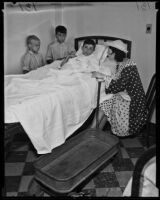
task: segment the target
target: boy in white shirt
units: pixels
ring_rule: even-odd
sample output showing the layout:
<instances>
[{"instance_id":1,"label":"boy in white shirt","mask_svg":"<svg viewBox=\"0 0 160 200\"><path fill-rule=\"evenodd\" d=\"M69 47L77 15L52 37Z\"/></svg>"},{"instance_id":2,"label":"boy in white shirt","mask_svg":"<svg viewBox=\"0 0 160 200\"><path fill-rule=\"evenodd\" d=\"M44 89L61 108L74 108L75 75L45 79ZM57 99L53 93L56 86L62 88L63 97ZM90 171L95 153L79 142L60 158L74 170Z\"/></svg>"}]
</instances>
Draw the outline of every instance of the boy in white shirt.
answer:
<instances>
[{"instance_id":1,"label":"boy in white shirt","mask_svg":"<svg viewBox=\"0 0 160 200\"><path fill-rule=\"evenodd\" d=\"M31 35L27 37L27 41L26 41L28 49L27 50L27 51L23 57L22 56L21 66L24 74L29 72L30 71L34 70L44 65L43 57L41 53L38 52L40 48L40 40L37 36L33 35Z\"/></svg>"},{"instance_id":2,"label":"boy in white shirt","mask_svg":"<svg viewBox=\"0 0 160 200\"><path fill-rule=\"evenodd\" d=\"M71 45L65 42L66 37L67 35L67 31L66 27L62 26L57 26L55 30L56 41L55 42L50 44L48 47L48 48L46 56L46 63L49 64L56 60L61 60L65 58L69 55L72 57L72 55L74 56L76 51L75 50Z\"/></svg>"}]
</instances>

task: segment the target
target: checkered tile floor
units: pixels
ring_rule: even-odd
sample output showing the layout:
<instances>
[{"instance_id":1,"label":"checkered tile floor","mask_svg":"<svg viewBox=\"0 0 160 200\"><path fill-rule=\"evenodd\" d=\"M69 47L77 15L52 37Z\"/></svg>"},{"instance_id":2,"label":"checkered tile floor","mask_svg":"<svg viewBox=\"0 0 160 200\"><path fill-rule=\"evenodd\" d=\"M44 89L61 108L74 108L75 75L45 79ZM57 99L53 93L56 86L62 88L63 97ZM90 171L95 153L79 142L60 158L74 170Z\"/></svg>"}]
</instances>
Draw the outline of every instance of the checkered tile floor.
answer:
<instances>
[{"instance_id":1,"label":"checkered tile floor","mask_svg":"<svg viewBox=\"0 0 160 200\"><path fill-rule=\"evenodd\" d=\"M121 197L126 186L129 180L132 175L135 163L140 156L146 149L144 145L144 139L141 137L137 137L133 138L126 138L120 139L120 143L122 156L121 162L118 162L118 157L114 157L109 163L106 163L104 167L98 172L86 183L82 189L83 192L88 192L90 196L95 197L100 197L104 196L111 197ZM5 164L5 178L6 192L5 196L26 196L28 190L28 186L32 179L34 173L33 162L37 156L36 152L28 138L24 134L17 134L14 138L14 140L12 144L11 149L6 159ZM152 136L150 140L152 146L155 142L155 137ZM44 196L48 196L50 195L44 192Z\"/></svg>"}]
</instances>

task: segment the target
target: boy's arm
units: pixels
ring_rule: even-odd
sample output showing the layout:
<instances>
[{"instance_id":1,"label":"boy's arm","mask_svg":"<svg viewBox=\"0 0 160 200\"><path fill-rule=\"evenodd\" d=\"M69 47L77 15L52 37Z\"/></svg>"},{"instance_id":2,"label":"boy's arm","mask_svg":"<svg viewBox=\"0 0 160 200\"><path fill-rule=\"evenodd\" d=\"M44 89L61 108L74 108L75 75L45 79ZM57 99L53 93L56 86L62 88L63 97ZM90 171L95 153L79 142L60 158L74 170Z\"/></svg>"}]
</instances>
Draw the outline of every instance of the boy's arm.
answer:
<instances>
[{"instance_id":1,"label":"boy's arm","mask_svg":"<svg viewBox=\"0 0 160 200\"><path fill-rule=\"evenodd\" d=\"M66 63L67 63L70 57L70 55L69 55L65 57L61 63L60 66L61 67Z\"/></svg>"},{"instance_id":2,"label":"boy's arm","mask_svg":"<svg viewBox=\"0 0 160 200\"><path fill-rule=\"evenodd\" d=\"M24 74L29 72L30 70L30 54L25 54L23 58L22 59L22 69Z\"/></svg>"},{"instance_id":3,"label":"boy's arm","mask_svg":"<svg viewBox=\"0 0 160 200\"><path fill-rule=\"evenodd\" d=\"M74 49L73 45L70 44L68 48L68 54L69 58L73 58L77 56L76 54L76 50Z\"/></svg>"},{"instance_id":4,"label":"boy's arm","mask_svg":"<svg viewBox=\"0 0 160 200\"><path fill-rule=\"evenodd\" d=\"M49 64L53 62L54 61L52 53L51 46L49 45L47 50L46 59L46 63Z\"/></svg>"},{"instance_id":5,"label":"boy's arm","mask_svg":"<svg viewBox=\"0 0 160 200\"><path fill-rule=\"evenodd\" d=\"M64 58L63 59L63 60L60 65L61 68L65 63L67 63L70 58L73 58L77 56L75 54L71 55L70 54Z\"/></svg>"},{"instance_id":6,"label":"boy's arm","mask_svg":"<svg viewBox=\"0 0 160 200\"><path fill-rule=\"evenodd\" d=\"M68 55L70 55L70 57L75 57L76 51L74 47L72 47L74 46L70 44L68 48Z\"/></svg>"},{"instance_id":7,"label":"boy's arm","mask_svg":"<svg viewBox=\"0 0 160 200\"><path fill-rule=\"evenodd\" d=\"M41 55L41 66L44 66L45 64L42 54Z\"/></svg>"}]
</instances>

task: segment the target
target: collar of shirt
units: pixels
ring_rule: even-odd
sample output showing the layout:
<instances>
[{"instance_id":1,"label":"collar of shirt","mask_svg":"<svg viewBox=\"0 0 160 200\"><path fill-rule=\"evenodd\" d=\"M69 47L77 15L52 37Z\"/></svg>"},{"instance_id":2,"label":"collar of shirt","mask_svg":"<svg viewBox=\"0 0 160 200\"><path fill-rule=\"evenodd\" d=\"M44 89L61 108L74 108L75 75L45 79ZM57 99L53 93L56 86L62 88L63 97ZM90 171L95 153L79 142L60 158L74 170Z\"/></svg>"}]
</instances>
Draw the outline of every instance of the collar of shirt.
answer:
<instances>
[{"instance_id":1,"label":"collar of shirt","mask_svg":"<svg viewBox=\"0 0 160 200\"><path fill-rule=\"evenodd\" d=\"M29 52L30 54L35 55L39 54L39 52L35 53L30 50L28 50L28 54Z\"/></svg>"},{"instance_id":2,"label":"collar of shirt","mask_svg":"<svg viewBox=\"0 0 160 200\"><path fill-rule=\"evenodd\" d=\"M55 41L55 44L58 46L62 46L66 45L66 42L60 43L57 41Z\"/></svg>"}]
</instances>

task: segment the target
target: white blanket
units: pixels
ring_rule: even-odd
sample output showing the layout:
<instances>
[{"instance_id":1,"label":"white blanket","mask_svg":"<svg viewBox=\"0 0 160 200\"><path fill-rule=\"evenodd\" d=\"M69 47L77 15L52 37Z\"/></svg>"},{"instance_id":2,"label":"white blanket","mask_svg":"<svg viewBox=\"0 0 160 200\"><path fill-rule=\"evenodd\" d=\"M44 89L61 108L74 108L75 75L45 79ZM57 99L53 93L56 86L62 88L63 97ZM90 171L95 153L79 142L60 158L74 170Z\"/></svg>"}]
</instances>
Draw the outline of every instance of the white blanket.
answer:
<instances>
[{"instance_id":1,"label":"white blanket","mask_svg":"<svg viewBox=\"0 0 160 200\"><path fill-rule=\"evenodd\" d=\"M68 137L85 122L95 107L96 105L97 85L97 81L93 78L91 78L91 73L83 69L72 70L68 69L64 70L56 70L59 63L58 61L53 64L47 65L43 67L24 75L9 75L5 77L5 123L20 122L30 139L38 153L39 154L43 154L51 152L52 149L64 143L67 137Z\"/></svg>"}]
</instances>

